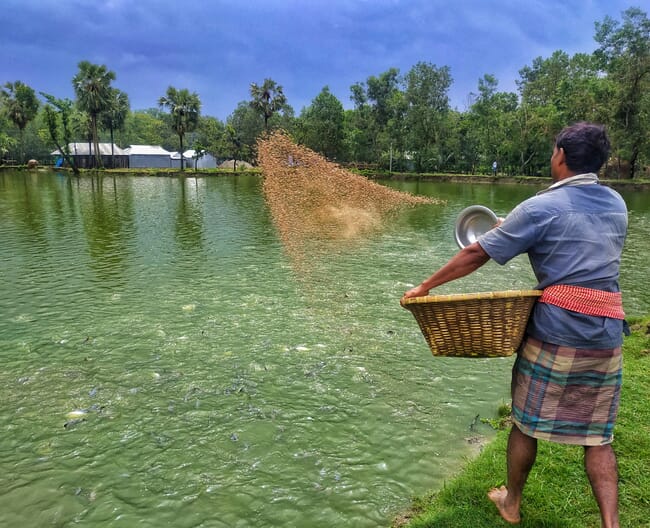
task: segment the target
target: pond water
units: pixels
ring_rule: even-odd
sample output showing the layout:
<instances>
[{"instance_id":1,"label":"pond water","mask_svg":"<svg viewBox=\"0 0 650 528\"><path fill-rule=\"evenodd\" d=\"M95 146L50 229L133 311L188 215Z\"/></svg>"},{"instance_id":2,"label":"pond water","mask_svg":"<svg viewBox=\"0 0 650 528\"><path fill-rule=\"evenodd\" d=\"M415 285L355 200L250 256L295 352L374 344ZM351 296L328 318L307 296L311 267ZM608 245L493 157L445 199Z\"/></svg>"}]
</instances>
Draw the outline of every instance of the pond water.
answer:
<instances>
[{"instance_id":1,"label":"pond water","mask_svg":"<svg viewBox=\"0 0 650 528\"><path fill-rule=\"evenodd\" d=\"M297 269L284 252L264 203L260 178L248 176L198 178L112 177L78 179L61 173L0 173L0 356L3 366L0 375L0 526L173 527L386 527L394 515L409 505L411 496L440 487L493 433L479 418L492 418L507 397L511 358L487 359L432 358L412 316L398 305L401 294L455 254L452 225L464 206L480 202L502 215L538 189L533 187L391 182L386 185L448 200L446 206L428 205L405 211L378 234L353 244L328 243L312 253L308 269ZM649 273L646 253L650 231L650 201L646 193L628 193L630 230L621 279L626 310L631 316L650 313ZM531 288L535 283L525 258L518 258L504 268L490 262L474 275L440 288L439 293Z\"/></svg>"}]
</instances>

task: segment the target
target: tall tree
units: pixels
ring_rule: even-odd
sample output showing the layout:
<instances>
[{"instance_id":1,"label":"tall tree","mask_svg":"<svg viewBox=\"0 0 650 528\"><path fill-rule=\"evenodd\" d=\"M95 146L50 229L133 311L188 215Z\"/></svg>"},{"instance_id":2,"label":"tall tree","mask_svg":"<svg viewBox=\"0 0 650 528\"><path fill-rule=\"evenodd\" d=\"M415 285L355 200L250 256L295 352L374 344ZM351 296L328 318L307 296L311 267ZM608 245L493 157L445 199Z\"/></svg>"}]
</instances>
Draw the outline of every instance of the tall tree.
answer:
<instances>
[{"instance_id":1,"label":"tall tree","mask_svg":"<svg viewBox=\"0 0 650 528\"><path fill-rule=\"evenodd\" d=\"M269 120L274 114L282 109L287 102L286 96L283 92L283 88L271 79L266 78L261 86L251 82L250 88L250 92L252 99L250 106L263 116L264 120L264 130L269 131Z\"/></svg>"},{"instance_id":2,"label":"tall tree","mask_svg":"<svg viewBox=\"0 0 650 528\"><path fill-rule=\"evenodd\" d=\"M199 150L196 145L202 145L206 152L217 158L222 155L222 150L223 146L222 142L225 126L219 119L209 116L200 117L194 141L194 149Z\"/></svg>"},{"instance_id":3,"label":"tall tree","mask_svg":"<svg viewBox=\"0 0 650 528\"><path fill-rule=\"evenodd\" d=\"M180 165L181 171L184 170L183 151L184 153L183 142L184 136L188 133L194 131L198 125L199 121L201 105L199 96L194 92L190 93L188 89L181 89L179 90L169 85L165 96L159 98L158 104L162 108L166 108L170 111L171 119L171 127L178 136L180 145Z\"/></svg>"},{"instance_id":4,"label":"tall tree","mask_svg":"<svg viewBox=\"0 0 650 528\"><path fill-rule=\"evenodd\" d=\"M356 107L348 123L353 127L349 130L350 146L351 150L361 161L377 163L382 157L382 153L389 152L391 139L389 129L389 122L398 118L398 114L403 108L400 88L401 80L398 69L391 68L377 76L369 76L365 83L355 83L351 88L351 99Z\"/></svg>"},{"instance_id":5,"label":"tall tree","mask_svg":"<svg viewBox=\"0 0 650 528\"><path fill-rule=\"evenodd\" d=\"M534 59L530 66L525 66L519 70L520 78L517 83L522 99L527 104L536 107L541 107L558 103L558 86L567 79L570 59L566 52L558 50L553 53L551 57L545 59L540 56Z\"/></svg>"},{"instance_id":6,"label":"tall tree","mask_svg":"<svg viewBox=\"0 0 650 528\"><path fill-rule=\"evenodd\" d=\"M81 110L87 112L90 117L91 131L95 157L96 166L101 168L101 155L99 151L98 120L100 114L110 108L112 91L111 90L111 81L116 79L115 73L107 69L106 65L101 65L93 64L88 61L81 61L78 65L79 70L72 82L77 99L77 103Z\"/></svg>"},{"instance_id":7,"label":"tall tree","mask_svg":"<svg viewBox=\"0 0 650 528\"><path fill-rule=\"evenodd\" d=\"M0 97L3 108L10 120L18 127L20 135L20 162L25 163L24 140L24 130L28 123L36 117L39 106L39 102L33 89L20 81L13 82L15 83L8 82L4 85L4 89L0 90Z\"/></svg>"},{"instance_id":8,"label":"tall tree","mask_svg":"<svg viewBox=\"0 0 650 528\"><path fill-rule=\"evenodd\" d=\"M648 96L650 89L650 21L645 13L639 8L630 8L623 13L622 24L608 16L601 22L597 22L595 39L600 45L594 55L600 60L603 69L616 85L614 124L614 138L619 148L619 156L629 163L629 175L633 178L636 172L637 161L642 151L647 150L650 140L647 133L647 128L650 123L650 100Z\"/></svg>"},{"instance_id":9,"label":"tall tree","mask_svg":"<svg viewBox=\"0 0 650 528\"><path fill-rule=\"evenodd\" d=\"M408 72L405 78L406 85L405 94L407 107L406 122L411 149L415 151L418 169L423 170L440 169L444 167L447 159L453 153L445 153L443 146L443 140L447 134L445 128L449 106L448 91L452 82L449 66L439 68L431 63L419 62Z\"/></svg>"},{"instance_id":10,"label":"tall tree","mask_svg":"<svg viewBox=\"0 0 650 528\"><path fill-rule=\"evenodd\" d=\"M522 105L534 108L554 106L560 121L552 126L557 131L567 124L582 120L604 122L608 121L608 103L611 96L608 88L609 82L600 72L597 62L592 55L578 54L571 57L559 49L548 58L537 57L530 66L526 66L519 71L520 77L517 83L521 96Z\"/></svg>"},{"instance_id":11,"label":"tall tree","mask_svg":"<svg viewBox=\"0 0 650 528\"><path fill-rule=\"evenodd\" d=\"M46 93L40 92L47 102L45 106L45 119L48 132L51 140L72 169L74 174L80 174L75 159L71 154L69 150L69 146L72 140L71 120L71 116L73 108L73 102L68 99L59 99Z\"/></svg>"},{"instance_id":12,"label":"tall tree","mask_svg":"<svg viewBox=\"0 0 650 528\"><path fill-rule=\"evenodd\" d=\"M242 149L243 145L240 136L232 125L228 123L225 128L222 138L224 153L233 159L233 171L236 171L237 165L237 160L241 158Z\"/></svg>"},{"instance_id":13,"label":"tall tree","mask_svg":"<svg viewBox=\"0 0 650 528\"><path fill-rule=\"evenodd\" d=\"M110 94L108 107L101 115L101 123L103 127L109 129L110 133L111 149L111 167L114 168L114 131L123 129L125 125L127 115L128 115L130 106L127 94L116 88L112 88Z\"/></svg>"},{"instance_id":14,"label":"tall tree","mask_svg":"<svg viewBox=\"0 0 650 528\"><path fill-rule=\"evenodd\" d=\"M513 126L515 121L515 112L517 108L517 97L515 93L497 92L498 82L494 75L486 74L479 80L477 97L470 111L474 121L476 131L479 135L478 143L483 164L483 170L488 171L494 161L498 162L498 166L512 168L513 164L512 153Z\"/></svg>"},{"instance_id":15,"label":"tall tree","mask_svg":"<svg viewBox=\"0 0 650 528\"><path fill-rule=\"evenodd\" d=\"M394 95L399 89L401 81L399 74L399 70L395 68L391 68L377 77L371 75L366 82L366 87L367 99L371 103L373 110L374 118L380 129L384 128L393 115L393 106L391 105Z\"/></svg>"},{"instance_id":16,"label":"tall tree","mask_svg":"<svg viewBox=\"0 0 650 528\"><path fill-rule=\"evenodd\" d=\"M227 119L227 124L233 128L240 143L240 152L242 159L251 162L256 158L256 146L258 137L264 132L264 121L262 115L255 110L249 102L241 101L233 112Z\"/></svg>"},{"instance_id":17,"label":"tall tree","mask_svg":"<svg viewBox=\"0 0 650 528\"><path fill-rule=\"evenodd\" d=\"M598 76L597 70L587 71L589 59L572 58L563 51L557 50L548 58L538 57L530 64L519 70L520 79L516 81L521 98L516 118L517 131L513 139L517 144L518 171L522 174L546 173L548 169L548 146L562 127L572 122L589 119L596 120L593 114L589 115L587 111L591 102L591 109L595 110L598 104L589 85L591 80Z\"/></svg>"},{"instance_id":18,"label":"tall tree","mask_svg":"<svg viewBox=\"0 0 650 528\"><path fill-rule=\"evenodd\" d=\"M329 87L325 86L308 107L303 110L300 117L299 136L300 141L313 150L322 154L326 157L332 159L340 158L344 153L344 110L340 101L330 92Z\"/></svg>"},{"instance_id":19,"label":"tall tree","mask_svg":"<svg viewBox=\"0 0 650 528\"><path fill-rule=\"evenodd\" d=\"M453 153L451 169L458 172L475 174L480 161L478 154L479 151L477 134L475 133L473 121L468 112L462 113L456 110L450 110L448 118L448 125L450 132L447 142L448 148Z\"/></svg>"},{"instance_id":20,"label":"tall tree","mask_svg":"<svg viewBox=\"0 0 650 528\"><path fill-rule=\"evenodd\" d=\"M354 109L345 112L346 149L350 154L352 159L356 162L371 162L376 159L373 147L374 147L376 134L372 113L372 109L369 103L365 90L365 86L361 83L355 83L351 88L351 94L350 98L354 104Z\"/></svg>"}]
</instances>

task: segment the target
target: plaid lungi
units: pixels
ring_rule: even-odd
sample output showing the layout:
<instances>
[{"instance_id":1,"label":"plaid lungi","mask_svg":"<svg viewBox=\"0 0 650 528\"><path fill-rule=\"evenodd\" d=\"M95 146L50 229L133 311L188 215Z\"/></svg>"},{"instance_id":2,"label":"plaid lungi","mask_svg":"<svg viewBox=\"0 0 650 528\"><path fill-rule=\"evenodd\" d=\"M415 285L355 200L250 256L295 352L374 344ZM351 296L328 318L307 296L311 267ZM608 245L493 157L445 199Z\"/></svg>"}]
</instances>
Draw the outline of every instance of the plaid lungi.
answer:
<instances>
[{"instance_id":1,"label":"plaid lungi","mask_svg":"<svg viewBox=\"0 0 650 528\"><path fill-rule=\"evenodd\" d=\"M613 430L618 410L622 377L622 360L621 347L610 349L579 349L546 343L528 336L521 345L513 368L512 385L512 417L518 428L526 435L559 443L589 446L610 444L613 439Z\"/></svg>"}]
</instances>

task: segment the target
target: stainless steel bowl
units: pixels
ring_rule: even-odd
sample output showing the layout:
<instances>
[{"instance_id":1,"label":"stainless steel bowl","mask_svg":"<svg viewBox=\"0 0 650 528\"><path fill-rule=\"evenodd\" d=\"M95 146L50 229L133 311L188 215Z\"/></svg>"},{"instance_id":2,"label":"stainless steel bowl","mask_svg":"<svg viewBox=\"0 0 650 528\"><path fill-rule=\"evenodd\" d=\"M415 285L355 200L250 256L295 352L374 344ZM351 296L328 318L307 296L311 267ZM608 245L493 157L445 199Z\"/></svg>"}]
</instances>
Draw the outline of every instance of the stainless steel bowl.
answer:
<instances>
[{"instance_id":1,"label":"stainless steel bowl","mask_svg":"<svg viewBox=\"0 0 650 528\"><path fill-rule=\"evenodd\" d=\"M455 238L458 245L461 249L473 243L483 234L495 227L498 221L498 217L493 211L486 207L479 205L474 205L463 209L457 218L455 228Z\"/></svg>"}]
</instances>

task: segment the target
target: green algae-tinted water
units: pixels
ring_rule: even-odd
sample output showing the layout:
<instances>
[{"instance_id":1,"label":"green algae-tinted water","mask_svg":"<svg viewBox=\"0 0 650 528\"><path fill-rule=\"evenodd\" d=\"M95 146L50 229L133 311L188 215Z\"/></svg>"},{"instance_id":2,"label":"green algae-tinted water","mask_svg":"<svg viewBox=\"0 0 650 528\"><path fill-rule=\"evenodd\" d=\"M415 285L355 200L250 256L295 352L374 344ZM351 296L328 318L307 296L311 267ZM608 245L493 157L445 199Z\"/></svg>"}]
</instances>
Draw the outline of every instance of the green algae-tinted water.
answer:
<instances>
[{"instance_id":1,"label":"green algae-tinted water","mask_svg":"<svg viewBox=\"0 0 650 528\"><path fill-rule=\"evenodd\" d=\"M425 206L406 211L380 233L356 244L328 245L310 256L309 269L297 269L280 246L256 177L172 178L132 177L77 178L49 173L0 173L0 402L0 525L30 527L56 526L231 527L372 527L388 525L392 516L408 505L412 496L442 485L492 432L477 417L493 417L499 404L506 400L511 359L472 360L432 358L411 315L397 304L402 293L455 253L452 223L465 205L483 203L502 215L536 189L523 186L466 186L419 183L390 183L396 187L449 200L446 206ZM647 244L650 227L649 200L638 194L629 197L631 225L622 278L627 313L640 315L649 311ZM473 276L441 288L441 292L529 288L535 283L523 257L502 268L491 262Z\"/></svg>"}]
</instances>

